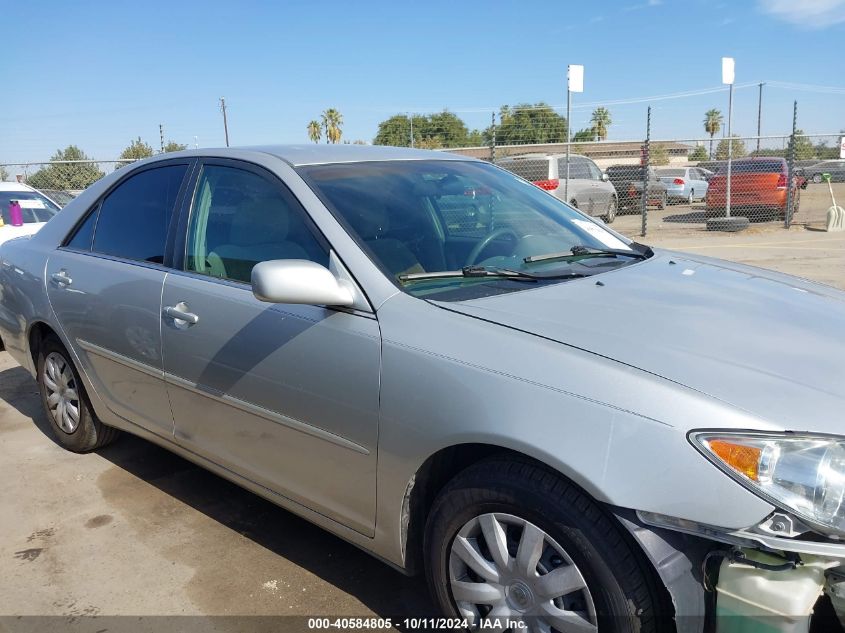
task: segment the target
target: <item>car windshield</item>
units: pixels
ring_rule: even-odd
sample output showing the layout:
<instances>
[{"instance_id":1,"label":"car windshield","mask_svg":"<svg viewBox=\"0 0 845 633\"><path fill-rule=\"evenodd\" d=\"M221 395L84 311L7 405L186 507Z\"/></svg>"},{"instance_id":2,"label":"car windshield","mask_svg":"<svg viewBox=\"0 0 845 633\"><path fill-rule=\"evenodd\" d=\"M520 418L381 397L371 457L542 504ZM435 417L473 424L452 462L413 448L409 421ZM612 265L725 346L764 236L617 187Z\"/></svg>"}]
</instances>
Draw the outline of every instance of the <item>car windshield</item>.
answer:
<instances>
[{"instance_id":1,"label":"car windshield","mask_svg":"<svg viewBox=\"0 0 845 633\"><path fill-rule=\"evenodd\" d=\"M785 171L785 164L779 161L736 161L731 164L731 174L751 173L778 174ZM725 175L727 171L727 164L720 167L718 174Z\"/></svg>"},{"instance_id":2,"label":"car windshield","mask_svg":"<svg viewBox=\"0 0 845 633\"><path fill-rule=\"evenodd\" d=\"M547 193L501 169L483 162L443 160L408 160L303 166L297 170L376 264L405 291L413 295L446 300L458 300L515 291L603 272L644 257L638 248Z\"/></svg>"},{"instance_id":3,"label":"car windshield","mask_svg":"<svg viewBox=\"0 0 845 633\"><path fill-rule=\"evenodd\" d=\"M25 191L0 191L0 213L5 224L11 224L10 206L16 201L20 205L22 218L24 223L33 223L46 222L60 211L58 206L41 194L35 191Z\"/></svg>"},{"instance_id":4,"label":"car windshield","mask_svg":"<svg viewBox=\"0 0 845 633\"><path fill-rule=\"evenodd\" d=\"M534 181L545 180L549 178L549 171L550 161L545 158L540 159L513 159L502 161L501 166L511 172L529 181Z\"/></svg>"},{"instance_id":5,"label":"car windshield","mask_svg":"<svg viewBox=\"0 0 845 633\"><path fill-rule=\"evenodd\" d=\"M643 167L634 165L623 165L621 166L612 166L606 169L609 179L630 179L641 180L644 175Z\"/></svg>"},{"instance_id":6,"label":"car windshield","mask_svg":"<svg viewBox=\"0 0 845 633\"><path fill-rule=\"evenodd\" d=\"M686 171L683 169L667 169L657 169L656 172L659 177L683 177L686 175Z\"/></svg>"}]
</instances>

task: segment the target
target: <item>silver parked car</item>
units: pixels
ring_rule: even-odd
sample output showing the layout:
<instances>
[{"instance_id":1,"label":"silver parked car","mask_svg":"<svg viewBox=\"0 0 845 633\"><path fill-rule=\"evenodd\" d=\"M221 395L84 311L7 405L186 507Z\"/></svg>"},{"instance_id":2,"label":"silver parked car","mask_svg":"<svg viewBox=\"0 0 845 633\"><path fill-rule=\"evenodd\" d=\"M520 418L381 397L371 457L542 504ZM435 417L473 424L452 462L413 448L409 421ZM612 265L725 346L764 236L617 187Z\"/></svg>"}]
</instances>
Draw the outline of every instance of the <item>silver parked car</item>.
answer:
<instances>
[{"instance_id":1,"label":"silver parked car","mask_svg":"<svg viewBox=\"0 0 845 633\"><path fill-rule=\"evenodd\" d=\"M566 186L567 168L565 154L526 154L499 159L495 164L520 176L591 216L602 218L607 224L612 223L616 216L618 208L618 196L615 187L609 182L606 174L589 158L579 155L570 155L569 166L569 182Z\"/></svg>"},{"instance_id":2,"label":"silver parked car","mask_svg":"<svg viewBox=\"0 0 845 633\"><path fill-rule=\"evenodd\" d=\"M155 442L314 522L408 573L424 572L440 610L459 626L538 631L701 631L707 616L730 614L764 618L767 626L801 627L824 592L840 613L845 552L845 293L800 279L701 256L667 252L635 243L501 168L455 155L384 147L314 145L192 151L161 155L127 166L93 184L33 237L14 239L0 246L0 335L8 350L36 379L58 443L79 453L104 447L121 429Z\"/></svg>"},{"instance_id":3,"label":"silver parked car","mask_svg":"<svg viewBox=\"0 0 845 633\"><path fill-rule=\"evenodd\" d=\"M678 168L656 168L657 178L666 185L667 195L669 201L692 203L705 200L708 187L707 177L703 170L696 167L682 167Z\"/></svg>"}]
</instances>

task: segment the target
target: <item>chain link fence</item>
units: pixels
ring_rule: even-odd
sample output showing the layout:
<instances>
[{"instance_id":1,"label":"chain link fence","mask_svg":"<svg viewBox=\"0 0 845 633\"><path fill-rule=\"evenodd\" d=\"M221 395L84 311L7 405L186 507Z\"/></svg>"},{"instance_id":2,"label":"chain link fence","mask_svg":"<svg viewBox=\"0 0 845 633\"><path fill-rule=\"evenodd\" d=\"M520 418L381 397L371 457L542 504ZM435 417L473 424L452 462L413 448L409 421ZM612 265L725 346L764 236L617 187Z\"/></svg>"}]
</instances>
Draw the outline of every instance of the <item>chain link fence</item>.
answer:
<instances>
[{"instance_id":1,"label":"chain link fence","mask_svg":"<svg viewBox=\"0 0 845 633\"><path fill-rule=\"evenodd\" d=\"M798 120L781 122L792 129L792 134L725 137L714 129L710 135L686 138L660 138L650 133L654 124L658 129L663 110L648 108L642 117L643 137L626 140L606 140L608 128L602 128L602 107L593 112L592 127L575 131L568 142L567 119L553 107L541 105L505 108L487 115L486 126L470 130L459 117L447 111L420 115L396 115L381 123L373 143L442 150L489 161L509 170L592 216L599 217L627 236L641 237L653 232L741 228L746 224L824 227L833 198L845 204L845 160L839 158L841 134L803 134L798 127ZM76 160L10 164L0 164L2 180L17 180L40 190L62 206L96 180L130 162L125 160ZM632 115L627 116L628 128L634 127Z\"/></svg>"},{"instance_id":2,"label":"chain link fence","mask_svg":"<svg viewBox=\"0 0 845 633\"><path fill-rule=\"evenodd\" d=\"M107 174L121 167L129 164L132 160L110 160L106 161L88 160L69 160L67 161L54 161L0 164L0 180L16 182L27 185L40 191L62 207L68 203L86 188Z\"/></svg>"}]
</instances>

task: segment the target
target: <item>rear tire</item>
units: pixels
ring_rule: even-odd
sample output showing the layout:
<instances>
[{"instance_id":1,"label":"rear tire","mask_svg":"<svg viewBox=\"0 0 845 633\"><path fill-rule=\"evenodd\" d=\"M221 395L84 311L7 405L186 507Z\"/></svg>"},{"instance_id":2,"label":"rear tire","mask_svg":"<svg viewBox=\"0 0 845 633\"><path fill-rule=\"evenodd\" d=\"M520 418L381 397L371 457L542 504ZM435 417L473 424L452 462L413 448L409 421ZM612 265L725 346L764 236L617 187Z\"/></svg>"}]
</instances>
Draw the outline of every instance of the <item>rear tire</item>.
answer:
<instances>
[{"instance_id":1,"label":"rear tire","mask_svg":"<svg viewBox=\"0 0 845 633\"><path fill-rule=\"evenodd\" d=\"M575 199L571 199L569 203L570 206L576 209L578 209L578 205L576 200Z\"/></svg>"},{"instance_id":2,"label":"rear tire","mask_svg":"<svg viewBox=\"0 0 845 633\"><path fill-rule=\"evenodd\" d=\"M57 338L51 336L43 340L38 351L37 366L37 379L45 414L50 423L57 441L62 446L71 451L81 453L88 452L102 447L113 441L120 434L117 429L105 425L97 419L93 412L83 384L67 350Z\"/></svg>"},{"instance_id":3,"label":"rear tire","mask_svg":"<svg viewBox=\"0 0 845 633\"><path fill-rule=\"evenodd\" d=\"M570 482L541 466L502 458L481 462L460 473L437 497L428 516L424 541L427 579L434 599L446 617L469 619L471 626L498 618L538 617L564 632L567 617L577 623L616 633L657 633L669 630L674 612L641 550L606 511ZM542 630L544 626L532 619L531 630Z\"/></svg>"},{"instance_id":4,"label":"rear tire","mask_svg":"<svg viewBox=\"0 0 845 633\"><path fill-rule=\"evenodd\" d=\"M817 184L821 183L822 181L822 175L817 173L812 176L812 181Z\"/></svg>"}]
</instances>

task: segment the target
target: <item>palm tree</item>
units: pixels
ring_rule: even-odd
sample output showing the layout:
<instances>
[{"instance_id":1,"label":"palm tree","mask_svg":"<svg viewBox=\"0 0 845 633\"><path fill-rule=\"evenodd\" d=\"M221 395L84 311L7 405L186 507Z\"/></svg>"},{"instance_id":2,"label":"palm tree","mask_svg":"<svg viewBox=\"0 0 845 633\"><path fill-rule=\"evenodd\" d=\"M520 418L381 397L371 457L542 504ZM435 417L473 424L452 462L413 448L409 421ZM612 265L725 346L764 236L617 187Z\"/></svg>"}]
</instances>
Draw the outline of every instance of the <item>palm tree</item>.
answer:
<instances>
[{"instance_id":1,"label":"palm tree","mask_svg":"<svg viewBox=\"0 0 845 633\"><path fill-rule=\"evenodd\" d=\"M316 120L313 120L308 123L307 129L309 138L315 143L318 143L322 136L322 131L320 122Z\"/></svg>"},{"instance_id":2,"label":"palm tree","mask_svg":"<svg viewBox=\"0 0 845 633\"><path fill-rule=\"evenodd\" d=\"M322 123L326 136L326 142L339 143L342 136L342 132L341 128L343 123L343 118L340 112L333 108L329 108L321 114Z\"/></svg>"},{"instance_id":3,"label":"palm tree","mask_svg":"<svg viewBox=\"0 0 845 633\"><path fill-rule=\"evenodd\" d=\"M710 109L705 113L704 126L705 131L710 135L710 158L713 159L713 137L720 131L723 121L723 117L719 109Z\"/></svg>"},{"instance_id":4,"label":"palm tree","mask_svg":"<svg viewBox=\"0 0 845 633\"><path fill-rule=\"evenodd\" d=\"M596 108L592 114L591 122L597 138L600 141L606 140L608 133L608 129L612 122L611 114L607 108L603 107Z\"/></svg>"}]
</instances>

